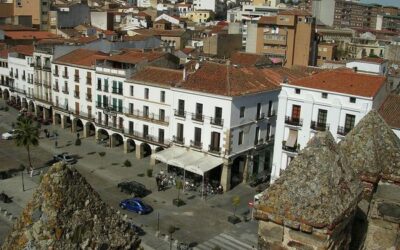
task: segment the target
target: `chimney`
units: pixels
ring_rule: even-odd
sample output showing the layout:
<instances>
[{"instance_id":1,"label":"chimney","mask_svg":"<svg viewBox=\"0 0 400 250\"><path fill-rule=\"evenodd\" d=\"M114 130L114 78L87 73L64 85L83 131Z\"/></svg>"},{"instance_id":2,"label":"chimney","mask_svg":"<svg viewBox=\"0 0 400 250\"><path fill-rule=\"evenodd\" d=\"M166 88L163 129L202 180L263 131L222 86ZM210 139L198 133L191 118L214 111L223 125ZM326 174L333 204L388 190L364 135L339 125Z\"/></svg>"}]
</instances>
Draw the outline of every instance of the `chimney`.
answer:
<instances>
[{"instance_id":1,"label":"chimney","mask_svg":"<svg viewBox=\"0 0 400 250\"><path fill-rule=\"evenodd\" d=\"M186 81L187 77L187 73L186 66L184 66L183 71L183 81Z\"/></svg>"}]
</instances>

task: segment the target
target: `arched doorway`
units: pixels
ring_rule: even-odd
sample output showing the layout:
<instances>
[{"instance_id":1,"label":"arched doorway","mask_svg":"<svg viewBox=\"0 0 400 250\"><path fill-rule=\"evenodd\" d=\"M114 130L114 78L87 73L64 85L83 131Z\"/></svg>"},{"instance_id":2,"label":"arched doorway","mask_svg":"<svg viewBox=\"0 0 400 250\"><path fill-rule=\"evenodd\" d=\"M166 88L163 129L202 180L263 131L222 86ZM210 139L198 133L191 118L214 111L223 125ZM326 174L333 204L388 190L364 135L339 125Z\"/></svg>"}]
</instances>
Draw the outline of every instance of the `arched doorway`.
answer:
<instances>
[{"instance_id":1,"label":"arched doorway","mask_svg":"<svg viewBox=\"0 0 400 250\"><path fill-rule=\"evenodd\" d=\"M0 89L0 98L3 98L3 91L4 90Z\"/></svg>"},{"instance_id":2,"label":"arched doorway","mask_svg":"<svg viewBox=\"0 0 400 250\"><path fill-rule=\"evenodd\" d=\"M78 118L76 118L73 120L73 124L76 132L82 132L83 130L84 125L83 124L82 120Z\"/></svg>"},{"instance_id":3,"label":"arched doorway","mask_svg":"<svg viewBox=\"0 0 400 250\"><path fill-rule=\"evenodd\" d=\"M88 122L85 124L86 130L86 135L85 135L86 137L90 137L95 135L96 131L94 124L92 122Z\"/></svg>"},{"instance_id":4,"label":"arched doorway","mask_svg":"<svg viewBox=\"0 0 400 250\"><path fill-rule=\"evenodd\" d=\"M117 133L113 133L115 134L112 134L111 139L111 147L118 147L122 145L123 145L123 136Z\"/></svg>"},{"instance_id":5,"label":"arched doorway","mask_svg":"<svg viewBox=\"0 0 400 250\"><path fill-rule=\"evenodd\" d=\"M28 103L28 112L33 113L35 112L35 105L33 101L31 99Z\"/></svg>"},{"instance_id":6,"label":"arched doorway","mask_svg":"<svg viewBox=\"0 0 400 250\"><path fill-rule=\"evenodd\" d=\"M109 145L109 141L110 139L109 135L107 131L103 129L98 129L97 132L97 140L98 144L102 144L107 146Z\"/></svg>"},{"instance_id":7,"label":"arched doorway","mask_svg":"<svg viewBox=\"0 0 400 250\"><path fill-rule=\"evenodd\" d=\"M22 101L20 97L18 95L16 98L16 106L15 106L17 110L20 110L22 106Z\"/></svg>"},{"instance_id":8,"label":"arched doorway","mask_svg":"<svg viewBox=\"0 0 400 250\"><path fill-rule=\"evenodd\" d=\"M22 98L21 103L21 107L27 110L28 106L27 99L26 98Z\"/></svg>"},{"instance_id":9,"label":"arched doorway","mask_svg":"<svg viewBox=\"0 0 400 250\"><path fill-rule=\"evenodd\" d=\"M3 92L3 98L6 102L7 101L10 99L10 94L8 90L6 89L4 89Z\"/></svg>"},{"instance_id":10,"label":"arched doorway","mask_svg":"<svg viewBox=\"0 0 400 250\"><path fill-rule=\"evenodd\" d=\"M231 170L231 188L232 188L239 184L243 182L243 175L245 167L246 161L246 156L242 155L243 156L238 156L238 157L234 159Z\"/></svg>"},{"instance_id":11,"label":"arched doorway","mask_svg":"<svg viewBox=\"0 0 400 250\"><path fill-rule=\"evenodd\" d=\"M130 152L134 152L136 150L136 146L135 141L131 139L127 139L127 150L128 154Z\"/></svg>"},{"instance_id":12,"label":"arched doorway","mask_svg":"<svg viewBox=\"0 0 400 250\"><path fill-rule=\"evenodd\" d=\"M152 154L152 150L150 145L146 143L142 143L141 146L141 150L143 158L144 158L151 155Z\"/></svg>"},{"instance_id":13,"label":"arched doorway","mask_svg":"<svg viewBox=\"0 0 400 250\"><path fill-rule=\"evenodd\" d=\"M66 116L65 119L65 128L71 128L72 126L72 121L70 117L68 116Z\"/></svg>"},{"instance_id":14,"label":"arched doorway","mask_svg":"<svg viewBox=\"0 0 400 250\"><path fill-rule=\"evenodd\" d=\"M54 115L55 122L54 120L55 125L61 125L61 122L62 118L60 114L56 113Z\"/></svg>"}]
</instances>

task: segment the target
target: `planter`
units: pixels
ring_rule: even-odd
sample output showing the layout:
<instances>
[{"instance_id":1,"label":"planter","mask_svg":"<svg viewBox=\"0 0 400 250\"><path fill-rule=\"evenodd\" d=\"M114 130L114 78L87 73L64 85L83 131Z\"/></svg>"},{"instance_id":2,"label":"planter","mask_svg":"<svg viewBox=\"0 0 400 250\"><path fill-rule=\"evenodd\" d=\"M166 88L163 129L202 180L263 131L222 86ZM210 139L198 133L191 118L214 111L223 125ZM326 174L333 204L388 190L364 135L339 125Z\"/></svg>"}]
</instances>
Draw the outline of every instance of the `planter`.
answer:
<instances>
[{"instance_id":1,"label":"planter","mask_svg":"<svg viewBox=\"0 0 400 250\"><path fill-rule=\"evenodd\" d=\"M183 200L179 199L180 200L176 199L173 199L173 205L177 206L178 207L185 205L185 202Z\"/></svg>"},{"instance_id":2,"label":"planter","mask_svg":"<svg viewBox=\"0 0 400 250\"><path fill-rule=\"evenodd\" d=\"M228 218L228 222L233 223L231 224L236 224L240 222L241 222L240 218L236 216L229 216Z\"/></svg>"}]
</instances>

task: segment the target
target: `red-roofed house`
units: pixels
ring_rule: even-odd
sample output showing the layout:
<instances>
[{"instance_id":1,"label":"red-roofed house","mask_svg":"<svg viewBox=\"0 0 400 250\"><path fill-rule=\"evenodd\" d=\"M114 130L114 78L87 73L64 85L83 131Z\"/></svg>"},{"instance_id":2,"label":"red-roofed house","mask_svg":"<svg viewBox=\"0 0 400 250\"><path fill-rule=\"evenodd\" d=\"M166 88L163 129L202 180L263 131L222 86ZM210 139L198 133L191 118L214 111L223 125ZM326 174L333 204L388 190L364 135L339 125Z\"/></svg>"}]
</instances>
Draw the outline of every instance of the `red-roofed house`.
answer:
<instances>
[{"instance_id":1,"label":"red-roofed house","mask_svg":"<svg viewBox=\"0 0 400 250\"><path fill-rule=\"evenodd\" d=\"M279 105L277 121L277 128L275 136L274 155L274 161L272 175L273 180L278 178L281 172L288 166L290 162L315 134L319 131L330 131L335 139L339 141L372 109L378 110L388 94L388 89L386 77L354 72L352 69L341 68L341 69L323 71L315 74L294 80L288 79L281 84L282 89L279 98Z\"/></svg>"}]
</instances>

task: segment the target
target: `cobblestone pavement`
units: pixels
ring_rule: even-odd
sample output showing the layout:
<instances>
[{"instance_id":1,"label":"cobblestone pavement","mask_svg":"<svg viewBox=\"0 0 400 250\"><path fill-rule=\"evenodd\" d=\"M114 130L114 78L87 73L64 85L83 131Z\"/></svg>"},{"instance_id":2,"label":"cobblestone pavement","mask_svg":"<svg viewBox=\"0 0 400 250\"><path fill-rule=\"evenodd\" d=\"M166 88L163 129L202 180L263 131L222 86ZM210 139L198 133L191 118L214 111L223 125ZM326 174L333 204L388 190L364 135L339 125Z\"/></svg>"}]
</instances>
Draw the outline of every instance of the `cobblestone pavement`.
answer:
<instances>
[{"instance_id":1,"label":"cobblestone pavement","mask_svg":"<svg viewBox=\"0 0 400 250\"><path fill-rule=\"evenodd\" d=\"M39 147L35 148L34 157L35 176L31 178L25 175L24 181L27 191L22 192L22 179L20 175L6 180L0 180L0 191L4 190L9 195L14 197L14 202L7 208L17 217L31 196L40 178L40 170L45 172L46 168L39 169L46 161L50 160L52 155L57 153L68 152L78 158L78 162L75 167L87 180L100 195L105 202L117 208L120 200L129 197L125 194L120 193L116 186L121 180L135 180L143 184L153 192L143 199L154 208L154 212L148 215L138 215L127 211L119 210L124 214L143 227L147 234L142 237L146 249L169 249L169 245L164 236L171 225L178 228L172 237L181 242L191 243L195 245L208 241L221 234L226 233L235 238L246 237L248 244L256 244L257 238L257 222L249 221L250 213L247 204L256 192L252 188L241 184L225 194L207 198L203 200L198 193L180 193L187 204L178 208L172 205L172 199L177 198L177 190L173 188L161 192L157 192L155 179L146 176L147 169L152 168L155 173L165 167L162 163L152 167L149 163L149 158L139 160L135 159L135 152L124 154L122 147L109 148L95 143L94 137L82 138L82 146L74 146L76 135L71 133L69 129L63 129L57 125L42 126L51 132L56 131L59 135L57 139L59 148L55 148L55 142L53 138L41 138ZM8 164L18 164L26 162L24 149L18 148L10 141L0 141L0 157L7 159ZM232 214L231 198L238 194L241 198L241 203L237 210L237 214L246 216L248 221L233 225L227 222L227 217ZM15 119L17 112L11 108L8 112L0 111L0 134L11 128L11 124ZM128 159L132 162L132 167L123 167L123 162ZM103 158L99 156L98 152L107 152ZM0 227L0 239L4 236ZM0 106L5 104L1 99Z\"/></svg>"}]
</instances>

